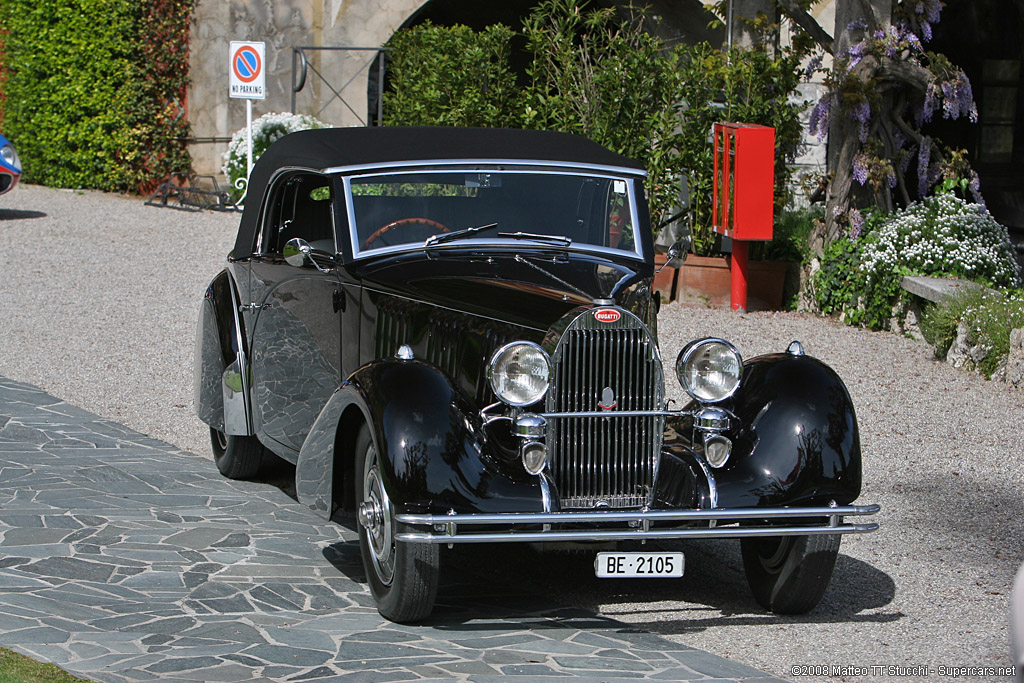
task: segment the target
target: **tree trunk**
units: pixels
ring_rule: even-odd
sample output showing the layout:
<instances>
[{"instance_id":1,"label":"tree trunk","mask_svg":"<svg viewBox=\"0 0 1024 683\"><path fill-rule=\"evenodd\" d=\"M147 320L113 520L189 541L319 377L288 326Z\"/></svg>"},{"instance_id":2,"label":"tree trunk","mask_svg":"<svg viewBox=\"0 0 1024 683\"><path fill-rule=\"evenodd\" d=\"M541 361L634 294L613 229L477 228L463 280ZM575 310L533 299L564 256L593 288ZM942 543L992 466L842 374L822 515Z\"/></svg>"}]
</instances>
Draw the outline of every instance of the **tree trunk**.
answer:
<instances>
[{"instance_id":1,"label":"tree trunk","mask_svg":"<svg viewBox=\"0 0 1024 683\"><path fill-rule=\"evenodd\" d=\"M820 257L825 247L840 235L844 226L843 222L851 205L851 195L856 189L853 185L853 160L859 148L859 124L851 120L848 113L841 111L841 103L834 100L832 104L827 158L829 171L832 175L827 194L824 224L818 226L810 233L810 246L814 254ZM835 7L835 25L833 33L835 40L834 54L841 55L862 36L862 30L849 30L850 25L859 20L864 21L869 28L887 28L891 21L893 0L837 0ZM866 78L879 67L876 60L864 58L855 70L862 72L861 77Z\"/></svg>"}]
</instances>

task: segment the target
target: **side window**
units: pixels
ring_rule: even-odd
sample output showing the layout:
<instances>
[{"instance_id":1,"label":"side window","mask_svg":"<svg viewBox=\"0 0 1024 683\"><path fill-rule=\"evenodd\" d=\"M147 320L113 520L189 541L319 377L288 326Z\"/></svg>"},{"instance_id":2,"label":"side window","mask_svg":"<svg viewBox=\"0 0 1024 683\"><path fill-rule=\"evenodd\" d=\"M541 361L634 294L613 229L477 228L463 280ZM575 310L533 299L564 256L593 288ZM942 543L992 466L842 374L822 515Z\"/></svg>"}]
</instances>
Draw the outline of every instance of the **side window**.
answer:
<instances>
[{"instance_id":1,"label":"side window","mask_svg":"<svg viewBox=\"0 0 1024 683\"><path fill-rule=\"evenodd\" d=\"M280 179L276 182L271 194L271 199L264 217L263 236L263 253L280 254L287 240L298 237L308 242L313 248L330 253L336 253L333 219L332 203L334 196L333 185L328 177L311 173L298 173Z\"/></svg>"}]
</instances>

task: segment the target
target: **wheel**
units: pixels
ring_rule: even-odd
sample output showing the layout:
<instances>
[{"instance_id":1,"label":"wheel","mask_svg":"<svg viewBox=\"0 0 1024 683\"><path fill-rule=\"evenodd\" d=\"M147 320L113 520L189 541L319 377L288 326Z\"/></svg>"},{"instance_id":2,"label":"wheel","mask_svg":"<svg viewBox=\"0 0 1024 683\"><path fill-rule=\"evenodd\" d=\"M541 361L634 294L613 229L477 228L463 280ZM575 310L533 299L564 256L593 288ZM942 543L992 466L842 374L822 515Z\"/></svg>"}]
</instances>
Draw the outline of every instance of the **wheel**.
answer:
<instances>
[{"instance_id":1,"label":"wheel","mask_svg":"<svg viewBox=\"0 0 1024 683\"><path fill-rule=\"evenodd\" d=\"M370 589L381 615L394 622L407 623L418 621L428 616L433 608L439 580L439 551L437 545L429 544L395 542L394 511L382 477L378 453L368 430L364 426L357 438L355 470L356 474L360 551Z\"/></svg>"},{"instance_id":2,"label":"wheel","mask_svg":"<svg viewBox=\"0 0 1024 683\"><path fill-rule=\"evenodd\" d=\"M212 427L210 429L212 447L215 463L222 474L231 479L248 479L259 473L265 449L255 436L244 436L228 435Z\"/></svg>"},{"instance_id":3,"label":"wheel","mask_svg":"<svg viewBox=\"0 0 1024 683\"><path fill-rule=\"evenodd\" d=\"M829 583L837 557L841 539L839 534L821 535L745 538L741 539L741 549L746 577L757 602L769 611L779 614L803 614L814 608L820 601Z\"/></svg>"},{"instance_id":4,"label":"wheel","mask_svg":"<svg viewBox=\"0 0 1024 683\"><path fill-rule=\"evenodd\" d=\"M368 249L370 244L389 231L402 226L419 224L426 225L443 233L447 233L451 231L444 225L434 220L423 218L408 218L404 219L399 219L385 225L375 231L363 242L362 249Z\"/></svg>"}]
</instances>

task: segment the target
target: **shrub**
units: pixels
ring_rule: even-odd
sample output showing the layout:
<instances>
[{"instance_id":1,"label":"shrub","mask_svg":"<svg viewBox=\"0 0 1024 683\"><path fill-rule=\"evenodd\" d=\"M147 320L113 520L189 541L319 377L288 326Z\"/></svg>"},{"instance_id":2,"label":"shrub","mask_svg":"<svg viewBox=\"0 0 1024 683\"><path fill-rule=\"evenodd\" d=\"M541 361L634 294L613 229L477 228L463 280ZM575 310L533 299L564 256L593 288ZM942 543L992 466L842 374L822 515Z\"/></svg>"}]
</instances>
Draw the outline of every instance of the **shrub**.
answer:
<instances>
[{"instance_id":1,"label":"shrub","mask_svg":"<svg viewBox=\"0 0 1024 683\"><path fill-rule=\"evenodd\" d=\"M1010 334L1013 329L1024 328L1024 293L1020 290L998 291L982 288L973 288L959 293L926 311L921 322L922 335L934 347L937 358L945 358L962 325L970 343L982 347L986 353L978 362L977 369L990 378L1008 355Z\"/></svg>"},{"instance_id":2,"label":"shrub","mask_svg":"<svg viewBox=\"0 0 1024 683\"><path fill-rule=\"evenodd\" d=\"M515 76L509 66L513 31L504 25L493 25L478 33L465 26L441 27L426 23L396 33L388 43L390 59L388 69L391 89L385 94L384 125L434 125L488 127L517 127Z\"/></svg>"},{"instance_id":3,"label":"shrub","mask_svg":"<svg viewBox=\"0 0 1024 683\"><path fill-rule=\"evenodd\" d=\"M187 26L196 0L5 0L0 3L0 32L4 37L4 131L18 146L27 181L62 187L82 187L116 191L143 191L173 173L187 170L191 161L184 143L189 131L182 104L188 80Z\"/></svg>"},{"instance_id":4,"label":"shrub","mask_svg":"<svg viewBox=\"0 0 1024 683\"><path fill-rule=\"evenodd\" d=\"M324 123L311 116L286 113L267 113L252 122L253 164L262 155L271 144L285 135L296 131L328 127ZM242 196L244 185L239 180L248 178L247 159L247 141L246 130L244 126L233 135L227 151L223 154L224 164L222 169L231 186L233 195L236 199Z\"/></svg>"}]
</instances>

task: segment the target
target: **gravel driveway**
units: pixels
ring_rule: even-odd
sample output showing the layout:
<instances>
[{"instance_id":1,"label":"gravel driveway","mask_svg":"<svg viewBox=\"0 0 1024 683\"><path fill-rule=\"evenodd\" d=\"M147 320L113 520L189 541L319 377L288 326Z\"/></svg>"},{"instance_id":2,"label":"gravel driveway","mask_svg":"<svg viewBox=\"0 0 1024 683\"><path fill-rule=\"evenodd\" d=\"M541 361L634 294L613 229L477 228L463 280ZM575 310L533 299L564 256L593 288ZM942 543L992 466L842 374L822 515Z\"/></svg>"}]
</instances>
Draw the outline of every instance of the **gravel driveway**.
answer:
<instances>
[{"instance_id":1,"label":"gravel driveway","mask_svg":"<svg viewBox=\"0 0 1024 683\"><path fill-rule=\"evenodd\" d=\"M745 356L783 350L793 338L802 341L807 352L833 365L846 380L858 411L865 456L863 503L881 503L880 532L844 539L832 584L819 608L802 618L779 617L761 612L748 593L736 542L712 541L687 543L687 577L677 582L597 582L585 556L556 578L532 568L554 597L645 627L669 638L791 679L800 665L864 667L869 675L836 676L832 680L886 679L899 672L870 667L926 667L927 679L944 679L942 667L1010 665L1007 614L1013 574L1023 559L1024 393L935 362L923 341L849 328L810 315L787 313L738 314L668 305L659 320L663 353L671 361L685 340L708 334L730 338ZM238 215L183 212L144 206L137 198L22 186L0 200L0 276L0 375L39 386L51 394L188 450L208 452L207 430L193 417L191 364L196 312L207 281L220 269L235 236ZM959 678L992 681L992 674Z\"/></svg>"}]
</instances>

